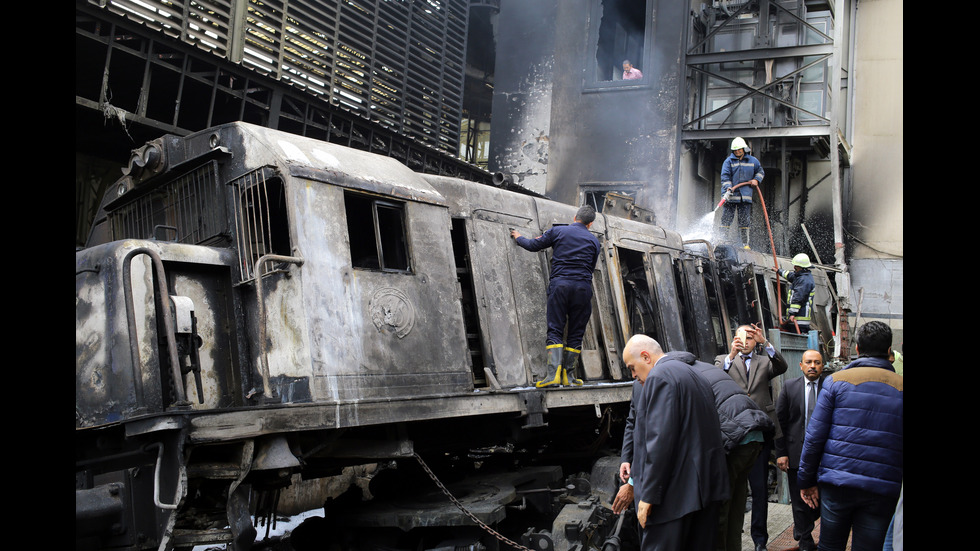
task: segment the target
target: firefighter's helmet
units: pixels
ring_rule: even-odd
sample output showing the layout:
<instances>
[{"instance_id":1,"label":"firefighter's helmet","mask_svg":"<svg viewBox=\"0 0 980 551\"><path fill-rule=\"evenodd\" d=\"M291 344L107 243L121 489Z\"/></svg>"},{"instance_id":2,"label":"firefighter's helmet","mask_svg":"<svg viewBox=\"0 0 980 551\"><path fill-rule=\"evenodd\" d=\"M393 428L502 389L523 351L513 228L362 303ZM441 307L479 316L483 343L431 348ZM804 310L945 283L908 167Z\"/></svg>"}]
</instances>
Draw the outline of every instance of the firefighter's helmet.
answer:
<instances>
[{"instance_id":1,"label":"firefighter's helmet","mask_svg":"<svg viewBox=\"0 0 980 551\"><path fill-rule=\"evenodd\" d=\"M793 257L792 262L793 266L799 266L803 268L807 268L811 267L811 263L808 255L804 253L800 253Z\"/></svg>"}]
</instances>

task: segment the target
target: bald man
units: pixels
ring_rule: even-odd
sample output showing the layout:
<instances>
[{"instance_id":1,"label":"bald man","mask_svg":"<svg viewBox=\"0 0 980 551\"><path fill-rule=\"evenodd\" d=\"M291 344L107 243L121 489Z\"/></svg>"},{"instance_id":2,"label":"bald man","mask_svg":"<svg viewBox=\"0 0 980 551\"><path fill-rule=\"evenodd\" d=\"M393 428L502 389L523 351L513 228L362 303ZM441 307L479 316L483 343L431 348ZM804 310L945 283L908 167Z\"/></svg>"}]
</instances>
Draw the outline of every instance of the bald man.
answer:
<instances>
[{"instance_id":1,"label":"bald man","mask_svg":"<svg viewBox=\"0 0 980 551\"><path fill-rule=\"evenodd\" d=\"M631 466L637 514L641 527L641 547L642 551L665 550L712 550L720 503L729 497L729 481L719 419L711 386L692 366L664 352L658 342L645 335L634 335L624 349L623 360L633 376L643 385L638 398L633 436L634 458Z\"/></svg>"}]
</instances>

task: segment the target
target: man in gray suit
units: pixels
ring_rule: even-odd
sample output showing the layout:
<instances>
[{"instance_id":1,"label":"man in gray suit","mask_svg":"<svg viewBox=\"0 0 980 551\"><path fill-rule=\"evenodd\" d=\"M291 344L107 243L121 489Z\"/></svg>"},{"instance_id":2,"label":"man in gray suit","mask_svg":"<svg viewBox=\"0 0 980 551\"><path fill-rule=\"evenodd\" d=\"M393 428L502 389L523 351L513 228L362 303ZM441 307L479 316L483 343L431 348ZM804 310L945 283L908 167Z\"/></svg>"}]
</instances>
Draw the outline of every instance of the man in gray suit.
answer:
<instances>
[{"instance_id":1,"label":"man in gray suit","mask_svg":"<svg viewBox=\"0 0 980 551\"><path fill-rule=\"evenodd\" d=\"M755 551L765 551L768 540L767 520L768 510L768 491L767 474L769 461L774 445L774 439L783 436L775 415L775 401L770 380L787 371L788 365L786 361L768 340L763 330L754 324L740 326L736 331L729 354L716 357L715 366L721 368L735 380L761 409L767 413L775 426L775 434L766 438L761 451L749 474L749 481L752 497L751 534L755 547Z\"/></svg>"},{"instance_id":2,"label":"man in gray suit","mask_svg":"<svg viewBox=\"0 0 980 551\"><path fill-rule=\"evenodd\" d=\"M797 474L809 415L813 410L823 382L823 359L821 353L815 350L807 350L803 353L800 365L803 376L786 381L776 403L776 415L782 430L782 437L774 441L778 468L787 473L794 523L794 539L798 541L800 551L815 551L817 547L812 537L812 531L821 511L810 507L803 501L797 482Z\"/></svg>"}]
</instances>

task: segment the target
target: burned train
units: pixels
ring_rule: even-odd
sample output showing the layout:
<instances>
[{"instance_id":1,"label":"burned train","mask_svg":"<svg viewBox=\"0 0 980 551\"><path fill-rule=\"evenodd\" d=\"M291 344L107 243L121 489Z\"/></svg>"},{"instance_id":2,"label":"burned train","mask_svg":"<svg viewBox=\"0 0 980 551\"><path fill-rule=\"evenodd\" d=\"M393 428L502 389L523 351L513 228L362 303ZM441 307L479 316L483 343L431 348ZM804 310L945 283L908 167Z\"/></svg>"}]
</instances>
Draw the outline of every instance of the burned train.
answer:
<instances>
[{"instance_id":1,"label":"burned train","mask_svg":"<svg viewBox=\"0 0 980 551\"><path fill-rule=\"evenodd\" d=\"M350 466L376 465L370 496L330 509L346 532L368 527L353 539L443 529L477 549L502 547L503 534L531 549L598 547L619 529L609 510L632 382L620 358L627 337L641 331L657 338L667 350L689 350L707 361L727 350L736 323L754 322L776 331L780 296L771 257L700 242L685 243L679 234L652 224L630 203L611 197L591 228L604 248L594 278L594 307L580 359L584 386L536 389L533 382L545 378L545 307L549 254L523 252L509 237L510 227L530 235L572 220L576 208L511 188L418 173L392 158L243 123L230 123L183 137L167 135L135 150L121 178L107 190L87 245L76 252L76 540L78 549L187 549L206 543L247 550L255 540L257 518L275 508L274 497L294 481L334 477ZM818 283L818 326L830 327L829 279L822 270L814 270ZM432 548L434 543L415 540L404 548ZM429 500L418 497L434 489L440 494ZM399 509L399 497L414 504Z\"/></svg>"}]
</instances>

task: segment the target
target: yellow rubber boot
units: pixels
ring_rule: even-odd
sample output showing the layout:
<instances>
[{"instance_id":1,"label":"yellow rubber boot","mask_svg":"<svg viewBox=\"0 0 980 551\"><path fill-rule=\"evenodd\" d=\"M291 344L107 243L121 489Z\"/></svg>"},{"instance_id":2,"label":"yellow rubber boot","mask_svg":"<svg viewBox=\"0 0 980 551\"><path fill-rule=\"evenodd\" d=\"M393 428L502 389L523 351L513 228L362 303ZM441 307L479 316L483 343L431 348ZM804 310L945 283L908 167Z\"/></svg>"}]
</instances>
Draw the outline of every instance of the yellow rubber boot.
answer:
<instances>
[{"instance_id":1,"label":"yellow rubber boot","mask_svg":"<svg viewBox=\"0 0 980 551\"><path fill-rule=\"evenodd\" d=\"M562 368L561 364L562 356L562 344L547 345L546 355L547 353L547 373L554 371L554 378L550 380L544 380L536 382L535 385L537 388L541 388L554 385L560 385L562 382Z\"/></svg>"},{"instance_id":2,"label":"yellow rubber boot","mask_svg":"<svg viewBox=\"0 0 980 551\"><path fill-rule=\"evenodd\" d=\"M750 249L749 240L749 227L740 227L740 232L743 248L744 249Z\"/></svg>"},{"instance_id":3,"label":"yellow rubber boot","mask_svg":"<svg viewBox=\"0 0 980 551\"><path fill-rule=\"evenodd\" d=\"M566 347L564 349L564 356L562 364L562 385L582 386L584 381L576 377L577 371L577 364L582 350ZM571 371L571 377L567 374Z\"/></svg>"}]
</instances>

